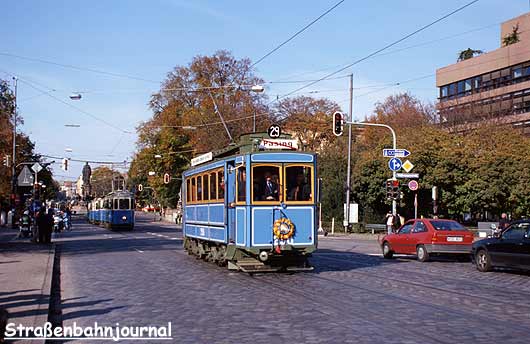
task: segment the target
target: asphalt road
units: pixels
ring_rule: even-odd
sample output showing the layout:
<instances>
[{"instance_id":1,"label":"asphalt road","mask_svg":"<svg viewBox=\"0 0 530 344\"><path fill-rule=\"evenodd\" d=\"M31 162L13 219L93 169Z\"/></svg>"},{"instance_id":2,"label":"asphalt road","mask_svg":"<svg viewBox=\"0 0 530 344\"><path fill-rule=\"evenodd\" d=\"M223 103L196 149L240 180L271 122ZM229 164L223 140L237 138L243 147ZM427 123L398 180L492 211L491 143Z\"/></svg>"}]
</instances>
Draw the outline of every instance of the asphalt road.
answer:
<instances>
[{"instance_id":1,"label":"asphalt road","mask_svg":"<svg viewBox=\"0 0 530 344\"><path fill-rule=\"evenodd\" d=\"M502 271L480 274L471 263L446 260L420 263L408 257L400 257L391 261L382 259L374 241L360 238L322 238L317 252L312 259L315 272L288 274L249 274L233 272L187 255L182 249L181 232L175 225L149 222L153 217L139 216L134 232L114 232L84 223L76 223L73 231L62 234L58 240L61 252L61 277L63 325L103 325L112 326L116 324L133 326L164 325L171 321L173 341L180 343L471 343L526 343L530 337L530 274Z\"/></svg>"}]
</instances>

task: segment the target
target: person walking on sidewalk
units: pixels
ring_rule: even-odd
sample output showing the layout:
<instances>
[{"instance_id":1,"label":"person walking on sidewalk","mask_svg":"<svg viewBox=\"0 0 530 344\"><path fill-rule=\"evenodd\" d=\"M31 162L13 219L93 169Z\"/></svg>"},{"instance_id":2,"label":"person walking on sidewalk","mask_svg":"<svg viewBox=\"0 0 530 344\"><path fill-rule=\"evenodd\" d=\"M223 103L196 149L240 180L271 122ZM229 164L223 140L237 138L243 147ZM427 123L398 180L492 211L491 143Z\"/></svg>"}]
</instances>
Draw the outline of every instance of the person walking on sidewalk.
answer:
<instances>
[{"instance_id":1,"label":"person walking on sidewalk","mask_svg":"<svg viewBox=\"0 0 530 344\"><path fill-rule=\"evenodd\" d=\"M385 217L386 220L387 234L391 234L393 231L394 220L394 216L390 210Z\"/></svg>"},{"instance_id":2,"label":"person walking on sidewalk","mask_svg":"<svg viewBox=\"0 0 530 344\"><path fill-rule=\"evenodd\" d=\"M43 207L39 212L37 219L37 223L39 234L39 243L51 243L51 235L53 227L53 218L52 214L53 210L49 208L48 214Z\"/></svg>"}]
</instances>

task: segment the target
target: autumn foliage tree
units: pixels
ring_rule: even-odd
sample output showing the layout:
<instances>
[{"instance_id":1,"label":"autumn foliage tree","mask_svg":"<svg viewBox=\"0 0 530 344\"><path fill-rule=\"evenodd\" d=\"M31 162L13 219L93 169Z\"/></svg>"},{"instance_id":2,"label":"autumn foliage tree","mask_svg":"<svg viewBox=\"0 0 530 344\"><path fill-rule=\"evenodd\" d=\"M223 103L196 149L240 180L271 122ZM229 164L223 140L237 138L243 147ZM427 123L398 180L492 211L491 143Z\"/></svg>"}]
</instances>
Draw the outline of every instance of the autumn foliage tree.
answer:
<instances>
[{"instance_id":1,"label":"autumn foliage tree","mask_svg":"<svg viewBox=\"0 0 530 344\"><path fill-rule=\"evenodd\" d=\"M262 80L254 75L249 59L237 59L226 51L219 51L211 56L196 56L187 66L177 66L168 74L161 87L160 91L153 95L149 105L153 112L152 118L137 127L139 138L137 142L138 150L131 165L129 173L131 183L137 184L142 182L152 186L161 204L175 207L180 186L178 179L192 156L226 147L231 142L221 120L221 116L225 121L229 131L234 140L242 134L252 131L254 115L258 130L263 130L270 122L264 95L251 92L251 86L261 84ZM162 175L168 172L173 178L169 186L162 183ZM148 178L146 170L157 172L156 177ZM162 158L154 158L158 154Z\"/></svg>"},{"instance_id":2,"label":"autumn foliage tree","mask_svg":"<svg viewBox=\"0 0 530 344\"><path fill-rule=\"evenodd\" d=\"M336 139L330 129L331 117L333 113L341 109L335 102L323 98L317 99L305 96L300 96L292 98L287 98L279 102L276 113L279 118L283 123L282 127L288 132L292 133L295 138L298 139L300 146L305 146L312 151L319 151L322 147L324 143Z\"/></svg>"}]
</instances>

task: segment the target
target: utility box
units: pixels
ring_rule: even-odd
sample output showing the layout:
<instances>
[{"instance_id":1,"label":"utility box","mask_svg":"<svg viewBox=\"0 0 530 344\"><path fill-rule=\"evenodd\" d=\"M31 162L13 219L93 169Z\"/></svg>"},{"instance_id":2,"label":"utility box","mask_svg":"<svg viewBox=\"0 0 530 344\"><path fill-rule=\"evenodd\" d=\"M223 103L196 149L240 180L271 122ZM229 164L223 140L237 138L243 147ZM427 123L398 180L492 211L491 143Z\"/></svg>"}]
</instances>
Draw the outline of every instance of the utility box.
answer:
<instances>
[{"instance_id":1,"label":"utility box","mask_svg":"<svg viewBox=\"0 0 530 344\"><path fill-rule=\"evenodd\" d=\"M349 216L349 224L359 223L359 205L356 203L350 203ZM346 205L345 203L343 207L344 219L346 219ZM346 222L346 220L343 221Z\"/></svg>"}]
</instances>

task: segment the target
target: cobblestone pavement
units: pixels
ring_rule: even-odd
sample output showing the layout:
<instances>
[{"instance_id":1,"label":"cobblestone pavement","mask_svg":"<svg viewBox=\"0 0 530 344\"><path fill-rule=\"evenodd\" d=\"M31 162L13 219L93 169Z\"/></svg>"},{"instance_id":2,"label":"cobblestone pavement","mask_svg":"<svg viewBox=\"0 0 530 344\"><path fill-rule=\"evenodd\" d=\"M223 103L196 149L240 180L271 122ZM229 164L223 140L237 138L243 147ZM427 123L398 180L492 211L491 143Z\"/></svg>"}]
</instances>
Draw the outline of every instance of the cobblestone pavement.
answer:
<instances>
[{"instance_id":1,"label":"cobblestone pavement","mask_svg":"<svg viewBox=\"0 0 530 344\"><path fill-rule=\"evenodd\" d=\"M316 270L310 273L282 274L253 274L235 273L187 255L181 248L181 233L172 224L150 223L141 215L133 232L114 232L86 224L78 224L74 230L61 236L62 299L63 325L91 325L95 322L101 325L165 325L171 321L174 342L183 343L484 343L526 343L530 335L530 274L502 271L480 274L470 262L459 262L446 259L422 264L407 256L388 261L381 258L376 242L372 238L354 237L321 238L318 251L311 260Z\"/></svg>"}]
</instances>

